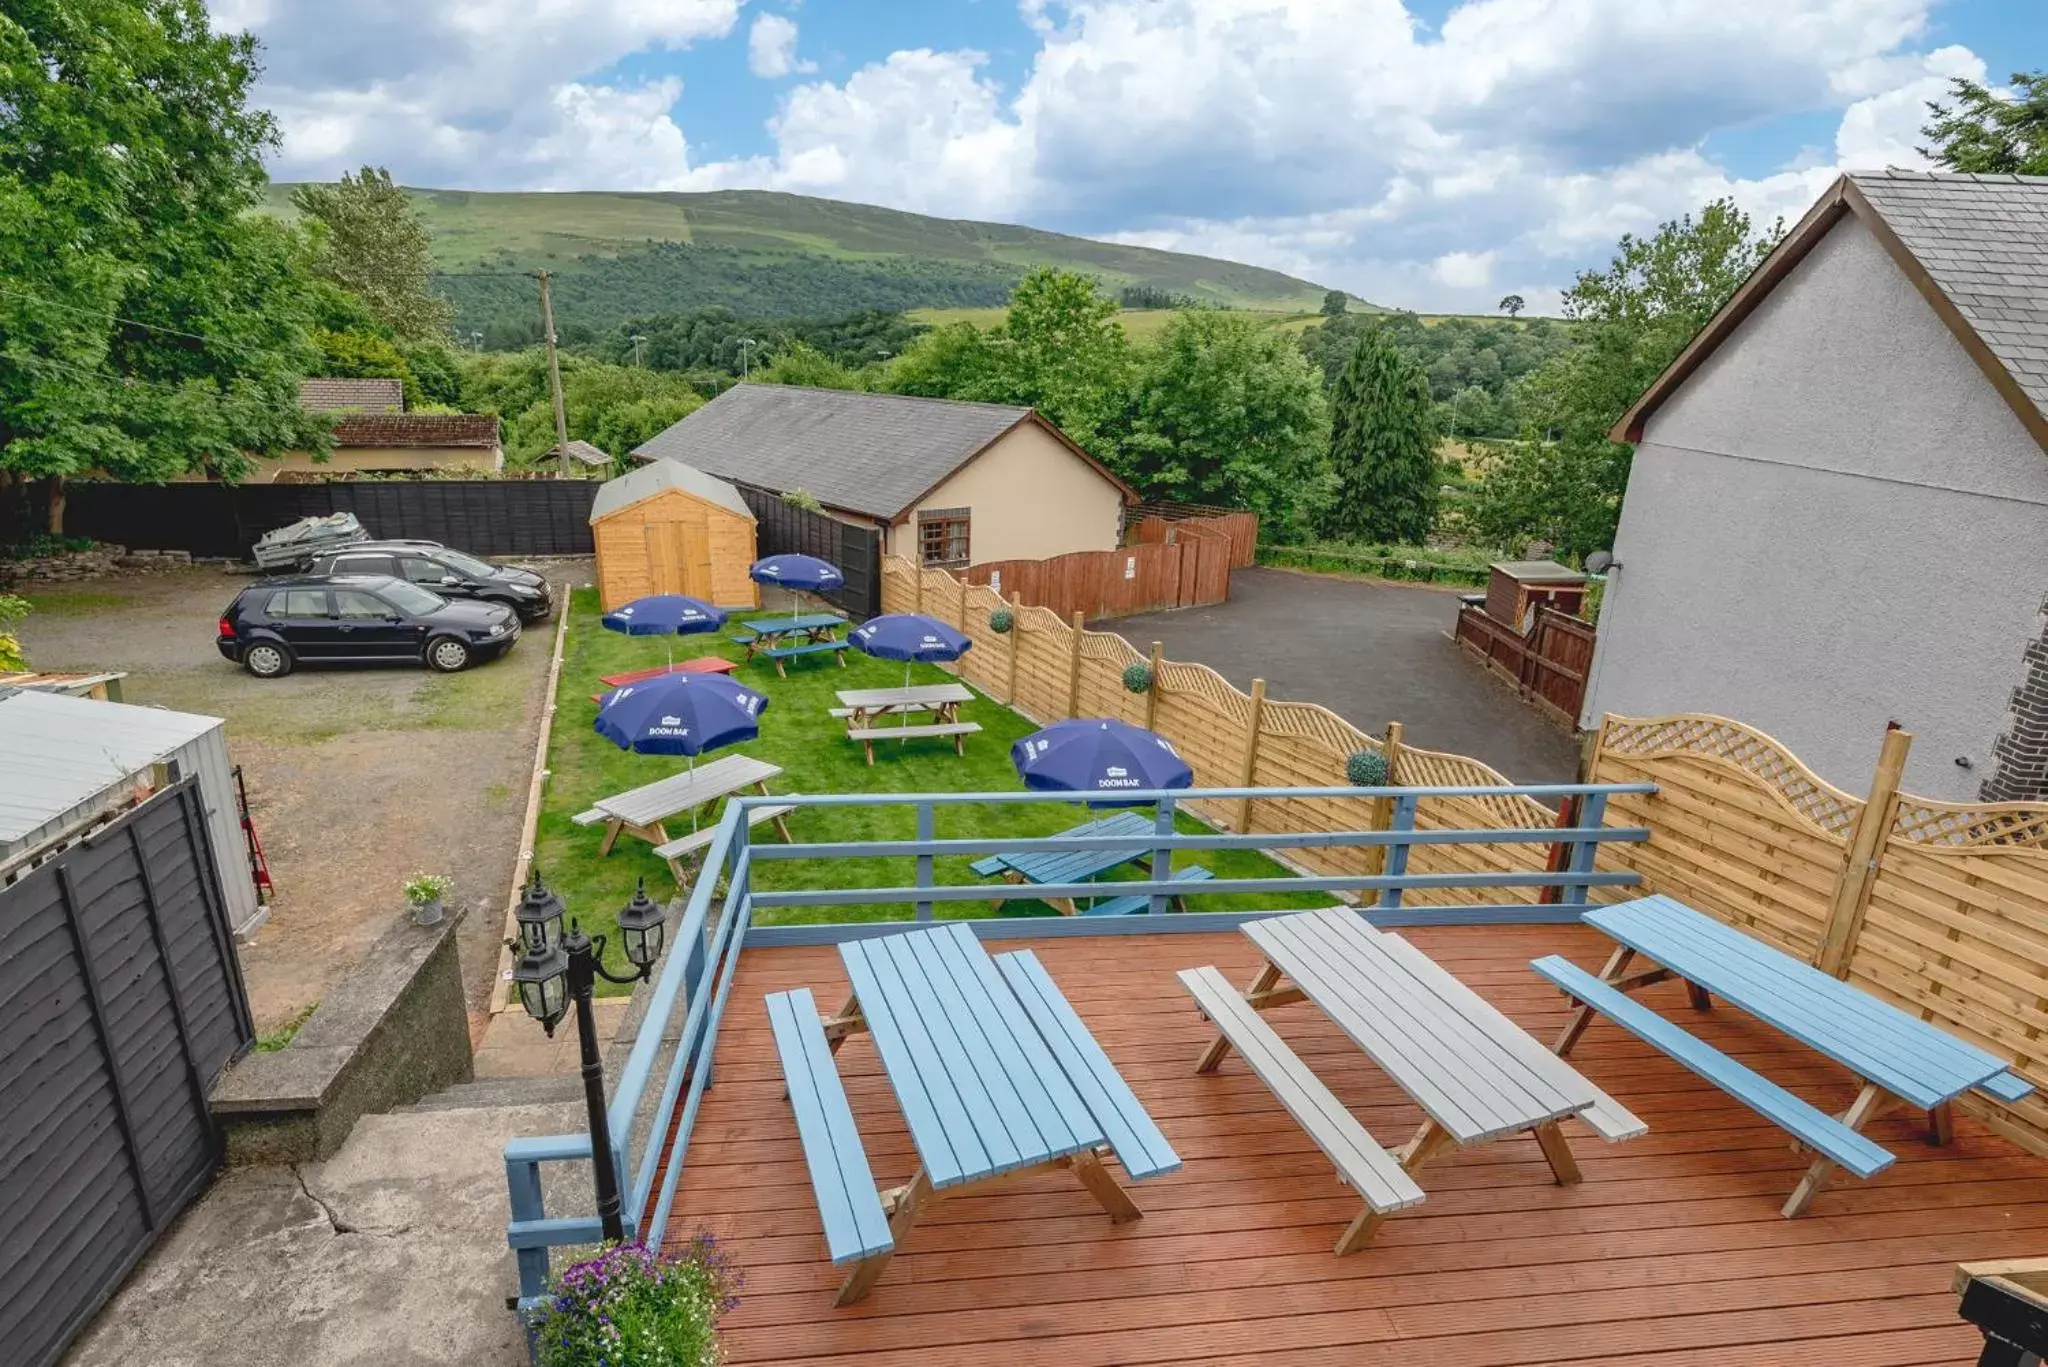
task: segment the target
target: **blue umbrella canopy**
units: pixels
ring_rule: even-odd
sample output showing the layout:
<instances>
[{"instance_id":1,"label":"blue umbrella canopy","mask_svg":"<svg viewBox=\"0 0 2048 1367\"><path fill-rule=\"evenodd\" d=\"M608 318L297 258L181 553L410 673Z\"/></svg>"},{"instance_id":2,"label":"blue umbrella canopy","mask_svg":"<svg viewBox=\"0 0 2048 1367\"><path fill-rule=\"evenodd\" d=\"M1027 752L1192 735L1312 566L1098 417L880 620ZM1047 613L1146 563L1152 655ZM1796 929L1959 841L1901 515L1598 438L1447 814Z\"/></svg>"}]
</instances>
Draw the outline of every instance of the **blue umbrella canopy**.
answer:
<instances>
[{"instance_id":1,"label":"blue umbrella canopy","mask_svg":"<svg viewBox=\"0 0 2048 1367\"><path fill-rule=\"evenodd\" d=\"M718 675L669 674L613 689L601 699L593 729L620 748L643 754L691 756L757 737L759 717L770 701L765 695Z\"/></svg>"},{"instance_id":2,"label":"blue umbrella canopy","mask_svg":"<svg viewBox=\"0 0 2048 1367\"><path fill-rule=\"evenodd\" d=\"M632 635L692 634L716 630L726 622L727 615L723 610L695 598L674 594L661 594L634 599L600 618L605 629Z\"/></svg>"},{"instance_id":3,"label":"blue umbrella canopy","mask_svg":"<svg viewBox=\"0 0 2048 1367\"><path fill-rule=\"evenodd\" d=\"M844 575L836 566L815 557L796 554L764 557L750 567L750 577L756 581L791 589L817 591L838 589L844 585Z\"/></svg>"},{"instance_id":4,"label":"blue umbrella canopy","mask_svg":"<svg viewBox=\"0 0 2048 1367\"><path fill-rule=\"evenodd\" d=\"M1193 771L1167 740L1150 731L1113 719L1077 719L1056 723L1016 742L1010 751L1014 767L1029 789L1112 795L1120 791L1179 789L1193 786ZM1098 800L1096 806L1141 805Z\"/></svg>"},{"instance_id":5,"label":"blue umbrella canopy","mask_svg":"<svg viewBox=\"0 0 2048 1367\"><path fill-rule=\"evenodd\" d=\"M972 647L973 641L961 631L930 617L912 613L877 615L852 631L848 639L857 648L875 658L907 661L934 662L956 660Z\"/></svg>"}]
</instances>

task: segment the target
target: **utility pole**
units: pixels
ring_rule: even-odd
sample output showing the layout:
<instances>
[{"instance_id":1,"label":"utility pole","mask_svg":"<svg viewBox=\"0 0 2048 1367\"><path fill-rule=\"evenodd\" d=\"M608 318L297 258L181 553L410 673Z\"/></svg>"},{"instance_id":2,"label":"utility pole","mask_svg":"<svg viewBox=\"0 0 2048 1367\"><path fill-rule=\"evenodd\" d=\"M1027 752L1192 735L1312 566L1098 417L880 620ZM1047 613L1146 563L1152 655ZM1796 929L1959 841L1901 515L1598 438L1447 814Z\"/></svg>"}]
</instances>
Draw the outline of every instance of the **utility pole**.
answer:
<instances>
[{"instance_id":1,"label":"utility pole","mask_svg":"<svg viewBox=\"0 0 2048 1367\"><path fill-rule=\"evenodd\" d=\"M741 353L743 364L743 382L750 377L750 361L751 349L758 345L754 338L741 338L738 343Z\"/></svg>"},{"instance_id":2,"label":"utility pole","mask_svg":"<svg viewBox=\"0 0 2048 1367\"><path fill-rule=\"evenodd\" d=\"M629 339L633 348L634 365L638 367L642 365L642 348L647 339L644 335L635 333Z\"/></svg>"},{"instance_id":3,"label":"utility pole","mask_svg":"<svg viewBox=\"0 0 2048 1367\"><path fill-rule=\"evenodd\" d=\"M540 290L552 402L558 443L557 451L562 478L570 476L570 461L563 394L559 369L555 328L552 310L548 272L543 270L539 272Z\"/></svg>"}]
</instances>

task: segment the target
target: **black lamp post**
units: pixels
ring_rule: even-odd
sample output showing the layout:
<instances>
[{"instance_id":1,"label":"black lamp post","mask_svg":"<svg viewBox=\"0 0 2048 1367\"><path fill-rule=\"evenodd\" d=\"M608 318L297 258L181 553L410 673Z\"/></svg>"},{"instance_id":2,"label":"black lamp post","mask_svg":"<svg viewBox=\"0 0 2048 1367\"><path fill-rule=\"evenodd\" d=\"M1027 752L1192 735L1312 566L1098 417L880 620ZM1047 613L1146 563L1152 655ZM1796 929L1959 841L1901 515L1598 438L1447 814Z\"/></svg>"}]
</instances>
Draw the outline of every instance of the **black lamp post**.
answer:
<instances>
[{"instance_id":1,"label":"black lamp post","mask_svg":"<svg viewBox=\"0 0 2048 1367\"><path fill-rule=\"evenodd\" d=\"M646 895L643 878L630 902L616 917L624 952L638 973L623 977L613 975L601 964L606 937L585 935L572 918L565 936L563 929L564 908L560 898L544 885L536 866L514 914L520 935L511 945L521 953L513 974L523 1008L542 1025L549 1038L572 1002L576 1013L598 1212L605 1240L615 1242L624 1238L618 1177L613 1158L602 1067L593 1012L594 981L599 977L624 985L649 978L663 947L665 927L662 909Z\"/></svg>"}]
</instances>

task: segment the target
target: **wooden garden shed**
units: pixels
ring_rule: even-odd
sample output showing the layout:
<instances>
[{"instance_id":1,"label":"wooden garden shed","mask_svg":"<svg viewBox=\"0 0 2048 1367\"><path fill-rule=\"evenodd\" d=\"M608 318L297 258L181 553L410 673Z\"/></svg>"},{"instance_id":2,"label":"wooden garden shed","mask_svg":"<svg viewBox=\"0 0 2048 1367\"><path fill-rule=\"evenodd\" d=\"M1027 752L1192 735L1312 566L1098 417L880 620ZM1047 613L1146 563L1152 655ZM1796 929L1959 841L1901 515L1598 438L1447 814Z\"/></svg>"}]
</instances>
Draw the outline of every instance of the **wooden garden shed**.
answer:
<instances>
[{"instance_id":1,"label":"wooden garden shed","mask_svg":"<svg viewBox=\"0 0 2048 1367\"><path fill-rule=\"evenodd\" d=\"M759 607L758 590L747 571L756 558L756 521L735 486L693 467L668 459L658 459L602 485L590 511L602 606L607 612L633 599L653 594L681 593L727 607Z\"/></svg>"}]
</instances>

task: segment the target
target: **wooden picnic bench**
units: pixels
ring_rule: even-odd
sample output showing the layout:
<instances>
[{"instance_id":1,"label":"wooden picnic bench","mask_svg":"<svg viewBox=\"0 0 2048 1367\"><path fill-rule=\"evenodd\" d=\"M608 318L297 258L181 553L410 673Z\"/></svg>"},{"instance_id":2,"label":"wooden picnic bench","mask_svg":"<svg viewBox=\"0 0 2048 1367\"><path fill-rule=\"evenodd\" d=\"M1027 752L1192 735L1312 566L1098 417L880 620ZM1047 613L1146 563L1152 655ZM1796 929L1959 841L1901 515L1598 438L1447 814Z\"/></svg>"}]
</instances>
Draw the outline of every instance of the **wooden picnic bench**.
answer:
<instances>
[{"instance_id":1,"label":"wooden picnic bench","mask_svg":"<svg viewBox=\"0 0 2048 1367\"><path fill-rule=\"evenodd\" d=\"M867 765L871 767L875 764L874 743L891 739L904 740L919 738L951 738L957 755L964 757L964 739L983 730L977 722L947 722L909 725L903 724L848 728L847 737L863 746Z\"/></svg>"},{"instance_id":2,"label":"wooden picnic bench","mask_svg":"<svg viewBox=\"0 0 2048 1367\"><path fill-rule=\"evenodd\" d=\"M846 624L846 619L835 614L808 614L785 618L750 619L741 624L742 630L728 639L743 647L749 662L758 656L772 661L779 677L786 677L785 661L816 654L832 654L841 668L845 668L844 654L850 644L836 638L835 633Z\"/></svg>"},{"instance_id":3,"label":"wooden picnic bench","mask_svg":"<svg viewBox=\"0 0 2048 1367\"><path fill-rule=\"evenodd\" d=\"M1950 1107L1954 1098L1974 1089L2008 1103L2030 1093L2033 1085L2012 1073L2007 1062L1674 899L1658 895L1591 910L1581 918L1619 945L1596 978L1555 955L1531 966L1580 1005L1554 1046L1559 1056L1570 1052L1596 1013L1606 1016L1778 1124L1818 1156L1782 1208L1788 1219L1804 1212L1837 1166L1865 1178L1888 1166L1893 1155L1860 1133L1875 1118L1902 1105L1928 1112L1934 1142L1946 1142L1951 1132ZM1707 1011L1717 996L1841 1065L1860 1083L1858 1096L1839 1116L1827 1116L1625 994L1674 977L1684 982L1693 1008ZM1638 954L1656 967L1629 972Z\"/></svg>"},{"instance_id":4,"label":"wooden picnic bench","mask_svg":"<svg viewBox=\"0 0 2048 1367\"><path fill-rule=\"evenodd\" d=\"M1156 835L1152 819L1133 811L1125 811L1057 833L1062 838L1131 839L1131 846L1092 850L1030 852L1018 855L998 854L974 861L969 868L983 877L999 874L1012 883L1056 884L1088 882L1124 864L1150 858L1152 837ZM1111 899L1115 909L1094 909L1082 914L1071 899L1047 898L1047 903L1066 917L1081 914L1114 915L1129 914L1141 908L1125 898ZM1208 869L1195 865L1176 874L1176 881L1202 881L1214 876Z\"/></svg>"},{"instance_id":5,"label":"wooden picnic bench","mask_svg":"<svg viewBox=\"0 0 2048 1367\"><path fill-rule=\"evenodd\" d=\"M1142 1216L1102 1160L1113 1155L1134 1181L1174 1171L1179 1158L1031 950L990 958L966 928L958 923L840 945L852 992L837 1015L820 1019L808 988L767 997L771 1025L831 1258L854 1266L834 1298L840 1306L866 1297L921 1213L944 1195L973 1190L1017 1173L1054 1169L1070 1170L1116 1223ZM870 1034L906 1121L919 1163L907 1183L879 1193L832 1058L851 1035Z\"/></svg>"},{"instance_id":6,"label":"wooden picnic bench","mask_svg":"<svg viewBox=\"0 0 2048 1367\"><path fill-rule=\"evenodd\" d=\"M681 843L667 833L665 822L752 787L762 796L770 796L767 782L782 773L781 767L746 755L723 755L707 763L629 791L601 799L571 819L578 827L603 823L607 830L599 850L600 857L608 856L622 832L648 841L668 864L679 884L687 878L676 853L662 854ZM785 820L786 810L754 818L773 822L785 842L791 839ZM701 832L707 824L700 820L697 827Z\"/></svg>"},{"instance_id":7,"label":"wooden picnic bench","mask_svg":"<svg viewBox=\"0 0 2048 1367\"><path fill-rule=\"evenodd\" d=\"M609 690L669 674L709 674L728 675L739 669L737 662L718 656L703 656L650 668L603 676L599 680L607 691L591 695L591 701L601 703Z\"/></svg>"},{"instance_id":8,"label":"wooden picnic bench","mask_svg":"<svg viewBox=\"0 0 2048 1367\"><path fill-rule=\"evenodd\" d=\"M928 712L936 722L958 721L958 707L974 699L973 691L958 683L946 683L889 688L839 690L836 695L841 705L827 710L831 717L848 721L854 727L866 726L879 717Z\"/></svg>"},{"instance_id":9,"label":"wooden picnic bench","mask_svg":"<svg viewBox=\"0 0 2048 1367\"><path fill-rule=\"evenodd\" d=\"M1348 908L1332 908L1248 922L1243 928L1266 962L1241 996L1231 993L1214 967L1183 972L1181 981L1219 1032L1195 1065L1198 1073L1214 1071L1234 1047L1353 1185L1367 1206L1336 1242L1339 1255L1365 1247L1386 1215L1422 1198L1411 1179L1423 1164L1449 1147L1473 1145L1524 1132L1532 1135L1559 1185L1581 1179L1560 1122L1576 1118L1609 1142L1639 1136L1648 1127L1460 981L1398 935L1379 932ZM1295 1053L1255 1013L1306 1000L1317 1006L1420 1106L1428 1117L1412 1137L1389 1154L1360 1129ZM1411 1181L1394 1181L1394 1169Z\"/></svg>"}]
</instances>

